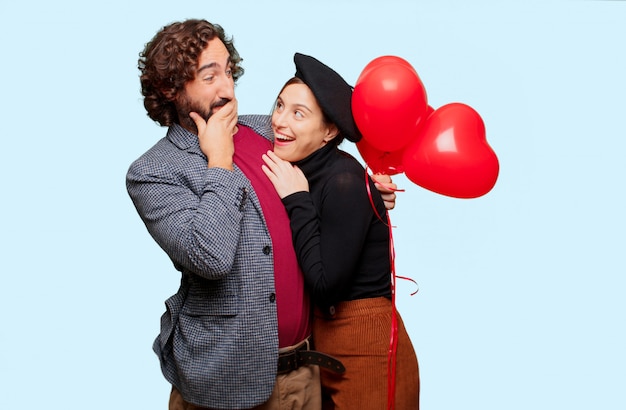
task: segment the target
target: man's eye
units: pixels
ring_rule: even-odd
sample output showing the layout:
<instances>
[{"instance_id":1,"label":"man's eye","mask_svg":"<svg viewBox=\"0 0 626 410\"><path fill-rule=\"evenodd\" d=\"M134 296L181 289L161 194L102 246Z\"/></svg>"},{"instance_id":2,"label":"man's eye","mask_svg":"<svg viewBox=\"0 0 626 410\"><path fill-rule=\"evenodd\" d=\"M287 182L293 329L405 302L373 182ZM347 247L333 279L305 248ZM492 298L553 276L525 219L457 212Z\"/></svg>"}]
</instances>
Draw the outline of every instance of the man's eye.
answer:
<instances>
[{"instance_id":1,"label":"man's eye","mask_svg":"<svg viewBox=\"0 0 626 410\"><path fill-rule=\"evenodd\" d=\"M232 78L232 71L233 73L232 69L228 69L227 71L226 69L226 76L230 78L231 76Z\"/></svg>"}]
</instances>

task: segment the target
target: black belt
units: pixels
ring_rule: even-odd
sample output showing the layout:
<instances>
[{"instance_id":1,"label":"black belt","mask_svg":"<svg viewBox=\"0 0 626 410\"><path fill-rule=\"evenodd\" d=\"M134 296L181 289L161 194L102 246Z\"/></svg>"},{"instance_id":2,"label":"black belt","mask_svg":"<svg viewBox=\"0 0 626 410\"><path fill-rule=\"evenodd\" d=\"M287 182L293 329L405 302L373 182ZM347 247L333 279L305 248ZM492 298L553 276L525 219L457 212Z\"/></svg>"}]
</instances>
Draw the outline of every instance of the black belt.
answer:
<instances>
[{"instance_id":1,"label":"black belt","mask_svg":"<svg viewBox=\"0 0 626 410\"><path fill-rule=\"evenodd\" d=\"M308 338L299 344L294 348L285 352L279 353L278 362L277 374L283 374L295 370L304 365L316 365L333 371L337 373L341 373L345 372L345 367L341 362L333 357L317 351L311 350L311 345Z\"/></svg>"}]
</instances>

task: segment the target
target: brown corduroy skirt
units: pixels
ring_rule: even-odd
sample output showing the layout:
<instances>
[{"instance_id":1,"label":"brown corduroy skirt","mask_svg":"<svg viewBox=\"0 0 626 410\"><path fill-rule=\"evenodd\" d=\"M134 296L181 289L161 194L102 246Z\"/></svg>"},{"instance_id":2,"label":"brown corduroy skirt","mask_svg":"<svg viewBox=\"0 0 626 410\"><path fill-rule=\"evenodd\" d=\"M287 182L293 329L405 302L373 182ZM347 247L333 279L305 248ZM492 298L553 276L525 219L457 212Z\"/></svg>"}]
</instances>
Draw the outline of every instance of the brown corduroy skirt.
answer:
<instances>
[{"instance_id":1,"label":"brown corduroy skirt","mask_svg":"<svg viewBox=\"0 0 626 410\"><path fill-rule=\"evenodd\" d=\"M315 349L335 357L345 365L346 371L340 375L321 368L322 389L324 396L324 409L348 410L352 409L367 410L388 409L388 363L392 318L392 305L389 299L382 297L342 302L335 306L335 314L332 318L324 316L316 310L313 327L313 334ZM395 410L417 410L419 406L419 375L417 358L413 347L399 314L397 314L398 330L398 339L395 378Z\"/></svg>"}]
</instances>

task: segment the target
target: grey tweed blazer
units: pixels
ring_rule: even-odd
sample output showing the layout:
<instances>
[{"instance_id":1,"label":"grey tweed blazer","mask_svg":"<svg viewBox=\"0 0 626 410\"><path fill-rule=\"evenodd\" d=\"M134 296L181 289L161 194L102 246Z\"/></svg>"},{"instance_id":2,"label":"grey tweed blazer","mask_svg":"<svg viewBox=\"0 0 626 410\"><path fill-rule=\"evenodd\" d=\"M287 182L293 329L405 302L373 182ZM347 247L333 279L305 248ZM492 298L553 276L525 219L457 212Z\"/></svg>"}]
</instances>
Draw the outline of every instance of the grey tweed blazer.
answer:
<instances>
[{"instance_id":1,"label":"grey tweed blazer","mask_svg":"<svg viewBox=\"0 0 626 410\"><path fill-rule=\"evenodd\" d=\"M272 250L270 237L259 202L250 182L236 165L234 172L216 168L207 169L207 160L199 148L198 137L175 124L169 128L166 136L133 163L128 170L126 182L128 192L140 216L152 237L169 256L177 270L182 273L181 284L176 294L165 301L166 310L161 319L161 331L152 346L159 358L164 377L179 390L186 401L204 407L227 409L251 408L267 400L273 388L277 369L278 337ZM239 123L252 127L258 133L271 140L272 134L267 116L239 116Z\"/></svg>"}]
</instances>

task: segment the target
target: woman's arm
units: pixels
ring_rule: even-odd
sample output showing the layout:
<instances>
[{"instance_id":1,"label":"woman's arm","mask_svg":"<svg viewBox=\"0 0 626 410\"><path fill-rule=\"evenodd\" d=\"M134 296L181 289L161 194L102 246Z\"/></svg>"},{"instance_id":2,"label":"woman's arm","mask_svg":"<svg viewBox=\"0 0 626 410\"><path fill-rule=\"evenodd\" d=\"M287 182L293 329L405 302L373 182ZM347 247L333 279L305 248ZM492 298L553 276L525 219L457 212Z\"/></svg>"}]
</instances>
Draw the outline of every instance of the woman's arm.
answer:
<instances>
[{"instance_id":1,"label":"woman's arm","mask_svg":"<svg viewBox=\"0 0 626 410\"><path fill-rule=\"evenodd\" d=\"M374 216L367 194L362 176L347 175L335 175L324 187L320 204L316 208L310 193L301 191L285 197L283 200L290 218L295 250L308 287L318 303L334 303L358 271L364 244Z\"/></svg>"}]
</instances>

